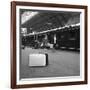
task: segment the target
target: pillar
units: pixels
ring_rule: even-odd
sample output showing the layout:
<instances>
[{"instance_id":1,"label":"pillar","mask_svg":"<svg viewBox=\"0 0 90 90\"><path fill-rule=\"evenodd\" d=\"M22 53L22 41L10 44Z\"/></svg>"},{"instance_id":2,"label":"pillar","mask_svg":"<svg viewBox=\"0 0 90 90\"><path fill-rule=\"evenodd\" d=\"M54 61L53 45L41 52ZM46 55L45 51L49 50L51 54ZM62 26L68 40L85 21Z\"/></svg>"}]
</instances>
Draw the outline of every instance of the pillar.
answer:
<instances>
[{"instance_id":1,"label":"pillar","mask_svg":"<svg viewBox=\"0 0 90 90\"><path fill-rule=\"evenodd\" d=\"M56 39L56 34L54 34L54 44L56 44L56 41L57 37Z\"/></svg>"}]
</instances>

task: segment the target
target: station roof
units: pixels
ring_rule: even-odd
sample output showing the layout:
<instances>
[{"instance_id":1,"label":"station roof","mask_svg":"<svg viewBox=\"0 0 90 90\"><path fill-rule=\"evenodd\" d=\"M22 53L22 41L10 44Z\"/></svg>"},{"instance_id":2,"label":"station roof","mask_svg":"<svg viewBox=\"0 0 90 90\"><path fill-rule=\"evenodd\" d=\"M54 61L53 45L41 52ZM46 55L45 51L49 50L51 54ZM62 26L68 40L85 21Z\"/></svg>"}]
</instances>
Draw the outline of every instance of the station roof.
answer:
<instances>
[{"instance_id":1,"label":"station roof","mask_svg":"<svg viewBox=\"0 0 90 90\"><path fill-rule=\"evenodd\" d=\"M24 28L30 28L28 30L32 29L30 30L38 32L54 29L59 27L63 27L67 25L70 25L73 24L71 25L75 24L80 23L80 12L68 12L64 11L66 12L62 11L58 12L54 11L56 12L48 11L37 11L23 10L23 12L21 14L21 27Z\"/></svg>"}]
</instances>

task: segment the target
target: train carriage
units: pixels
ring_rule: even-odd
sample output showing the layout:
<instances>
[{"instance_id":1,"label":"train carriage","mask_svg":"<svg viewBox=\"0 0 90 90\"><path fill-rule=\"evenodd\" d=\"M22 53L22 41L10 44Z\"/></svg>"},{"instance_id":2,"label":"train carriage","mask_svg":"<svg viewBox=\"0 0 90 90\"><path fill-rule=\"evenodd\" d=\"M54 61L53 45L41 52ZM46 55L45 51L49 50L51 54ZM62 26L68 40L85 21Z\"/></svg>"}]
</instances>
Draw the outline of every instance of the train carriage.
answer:
<instances>
[{"instance_id":1,"label":"train carriage","mask_svg":"<svg viewBox=\"0 0 90 90\"><path fill-rule=\"evenodd\" d=\"M51 47L55 49L63 49L68 50L66 49L71 50L79 50L80 46L80 26L79 24L75 24L75 25L66 26L53 29L45 31L34 33L30 33L23 36L22 37L22 44L25 46L29 46L35 48L52 48L49 46L51 45L54 47Z\"/></svg>"}]
</instances>

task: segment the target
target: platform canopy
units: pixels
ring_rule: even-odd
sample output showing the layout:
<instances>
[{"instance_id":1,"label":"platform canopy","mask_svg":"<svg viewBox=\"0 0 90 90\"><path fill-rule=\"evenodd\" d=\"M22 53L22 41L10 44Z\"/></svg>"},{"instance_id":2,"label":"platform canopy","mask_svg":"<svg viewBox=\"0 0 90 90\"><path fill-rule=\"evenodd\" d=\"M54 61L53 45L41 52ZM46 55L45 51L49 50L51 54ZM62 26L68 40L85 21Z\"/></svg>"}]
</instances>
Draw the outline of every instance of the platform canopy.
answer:
<instances>
[{"instance_id":1,"label":"platform canopy","mask_svg":"<svg viewBox=\"0 0 90 90\"><path fill-rule=\"evenodd\" d=\"M21 28L29 28L27 29L29 34L30 32L29 33L30 29L32 31L39 32L48 30L56 28L66 26L64 25L68 25L80 23L80 12L69 12L63 11L65 12L61 11L58 12L54 11L55 12L49 11L36 11L32 10L34 11L28 10L21 10L21 15L20 13L21 17Z\"/></svg>"}]
</instances>

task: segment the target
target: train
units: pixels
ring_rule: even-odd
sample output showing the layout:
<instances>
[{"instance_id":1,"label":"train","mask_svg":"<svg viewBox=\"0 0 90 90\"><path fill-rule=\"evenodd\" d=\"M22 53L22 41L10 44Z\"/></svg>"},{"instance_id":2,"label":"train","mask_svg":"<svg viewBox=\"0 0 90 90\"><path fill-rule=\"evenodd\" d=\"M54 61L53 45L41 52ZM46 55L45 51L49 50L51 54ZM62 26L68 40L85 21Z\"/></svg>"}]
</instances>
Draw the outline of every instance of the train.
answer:
<instances>
[{"instance_id":1,"label":"train","mask_svg":"<svg viewBox=\"0 0 90 90\"><path fill-rule=\"evenodd\" d=\"M51 48L59 50L59 49L68 50L73 50L80 51L80 23L77 24L64 26L65 27L60 27L44 31L26 34L24 35L22 35L21 40L22 46L24 47L28 47L26 46L37 49L40 48L46 48L50 49Z\"/></svg>"}]
</instances>

